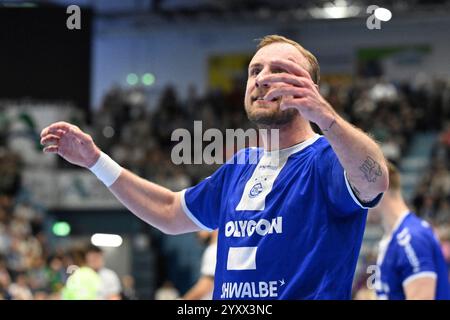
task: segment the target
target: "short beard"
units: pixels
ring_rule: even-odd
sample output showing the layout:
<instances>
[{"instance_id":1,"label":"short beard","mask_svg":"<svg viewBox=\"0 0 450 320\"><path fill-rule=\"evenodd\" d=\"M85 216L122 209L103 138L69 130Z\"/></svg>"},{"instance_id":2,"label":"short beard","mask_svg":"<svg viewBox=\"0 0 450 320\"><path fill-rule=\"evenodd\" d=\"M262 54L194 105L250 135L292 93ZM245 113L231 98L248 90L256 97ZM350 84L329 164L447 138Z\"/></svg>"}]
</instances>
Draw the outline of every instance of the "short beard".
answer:
<instances>
[{"instance_id":1,"label":"short beard","mask_svg":"<svg viewBox=\"0 0 450 320\"><path fill-rule=\"evenodd\" d=\"M283 126L292 122L298 113L297 109L290 108L282 111L278 110L269 114L268 113L258 114L258 112L254 112L247 110L246 111L248 119L259 127L276 127Z\"/></svg>"}]
</instances>

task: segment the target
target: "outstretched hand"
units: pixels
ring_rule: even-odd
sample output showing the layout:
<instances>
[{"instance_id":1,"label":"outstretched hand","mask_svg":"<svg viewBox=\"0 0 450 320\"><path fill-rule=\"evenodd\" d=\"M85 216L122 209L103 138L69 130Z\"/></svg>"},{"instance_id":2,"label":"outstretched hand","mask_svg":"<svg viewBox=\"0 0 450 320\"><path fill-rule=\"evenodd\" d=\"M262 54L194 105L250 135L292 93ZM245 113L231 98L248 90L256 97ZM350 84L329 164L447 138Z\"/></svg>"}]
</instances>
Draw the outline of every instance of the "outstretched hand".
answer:
<instances>
[{"instance_id":1,"label":"outstretched hand","mask_svg":"<svg viewBox=\"0 0 450 320\"><path fill-rule=\"evenodd\" d=\"M93 166L100 156L101 152L99 148L95 144L91 136L85 133L78 127L66 122L56 122L43 129L41 133L41 143L44 147L43 151L46 153L55 153L71 163L82 167L89 168Z\"/></svg>"}]
</instances>

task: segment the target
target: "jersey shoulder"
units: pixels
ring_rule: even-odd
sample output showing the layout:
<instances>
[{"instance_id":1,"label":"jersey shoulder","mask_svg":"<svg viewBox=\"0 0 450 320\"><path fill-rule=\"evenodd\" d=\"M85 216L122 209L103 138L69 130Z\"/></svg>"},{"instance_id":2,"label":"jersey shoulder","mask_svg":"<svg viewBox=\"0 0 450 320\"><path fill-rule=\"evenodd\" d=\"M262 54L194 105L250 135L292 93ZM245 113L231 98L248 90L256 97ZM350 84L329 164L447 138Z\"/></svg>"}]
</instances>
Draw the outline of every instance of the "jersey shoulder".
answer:
<instances>
[{"instance_id":1,"label":"jersey shoulder","mask_svg":"<svg viewBox=\"0 0 450 320\"><path fill-rule=\"evenodd\" d=\"M314 154L320 154L331 149L332 150L331 146L329 142L326 138L325 136L320 135L314 142L307 147Z\"/></svg>"},{"instance_id":2,"label":"jersey shoulder","mask_svg":"<svg viewBox=\"0 0 450 320\"><path fill-rule=\"evenodd\" d=\"M426 243L427 241L431 241L435 240L434 234L432 229L428 222L425 221L416 216L414 213L410 213L405 219L394 235L396 244L397 244L403 247L407 244L412 243L417 245Z\"/></svg>"},{"instance_id":3,"label":"jersey shoulder","mask_svg":"<svg viewBox=\"0 0 450 320\"><path fill-rule=\"evenodd\" d=\"M334 150L328 140L323 136L321 136L315 143L311 145L311 149L310 156L317 160L322 161L322 162L326 160L333 160L337 159L337 156Z\"/></svg>"},{"instance_id":4,"label":"jersey shoulder","mask_svg":"<svg viewBox=\"0 0 450 320\"><path fill-rule=\"evenodd\" d=\"M297 152L291 155L290 158L297 159L304 162L305 157L315 161L318 160L323 159L323 160L327 159L331 156L335 156L335 153L327 139L323 136L319 136L314 142Z\"/></svg>"}]
</instances>

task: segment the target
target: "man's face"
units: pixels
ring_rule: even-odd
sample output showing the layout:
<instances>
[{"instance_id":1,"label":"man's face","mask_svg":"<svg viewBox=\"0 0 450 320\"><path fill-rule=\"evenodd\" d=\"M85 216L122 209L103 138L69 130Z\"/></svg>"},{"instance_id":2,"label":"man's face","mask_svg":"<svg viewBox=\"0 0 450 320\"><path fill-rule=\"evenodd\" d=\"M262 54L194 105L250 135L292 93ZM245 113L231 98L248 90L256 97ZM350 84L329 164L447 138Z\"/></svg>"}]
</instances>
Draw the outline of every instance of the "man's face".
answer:
<instances>
[{"instance_id":1,"label":"man's face","mask_svg":"<svg viewBox=\"0 0 450 320\"><path fill-rule=\"evenodd\" d=\"M86 262L88 266L96 271L97 271L103 268L104 264L103 256L102 253L96 252L91 252L93 251L89 252L88 253L86 257Z\"/></svg>"},{"instance_id":2,"label":"man's face","mask_svg":"<svg viewBox=\"0 0 450 320\"><path fill-rule=\"evenodd\" d=\"M290 60L298 64L302 67L308 70L309 64L305 57L291 44L279 42L268 45L258 50L249 64L247 84L245 98L245 109L249 120L259 125L268 126L277 126L286 124L291 122L298 114L297 110L293 109L280 110L280 103L283 98L278 98L273 101L266 101L262 99L267 93L271 89L282 86L287 84L279 83L268 85L261 84L261 80L266 76L276 73L288 72L272 65L272 59L285 59Z\"/></svg>"}]
</instances>

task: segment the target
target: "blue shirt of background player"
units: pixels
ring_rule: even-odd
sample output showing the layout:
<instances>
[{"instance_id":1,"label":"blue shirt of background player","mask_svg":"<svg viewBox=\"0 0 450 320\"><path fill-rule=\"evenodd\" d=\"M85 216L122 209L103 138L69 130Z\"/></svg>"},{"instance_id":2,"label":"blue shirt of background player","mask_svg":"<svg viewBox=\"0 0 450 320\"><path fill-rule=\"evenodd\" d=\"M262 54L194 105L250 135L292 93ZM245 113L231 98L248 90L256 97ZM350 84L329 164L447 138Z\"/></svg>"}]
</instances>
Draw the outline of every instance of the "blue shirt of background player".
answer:
<instances>
[{"instance_id":1,"label":"blue shirt of background player","mask_svg":"<svg viewBox=\"0 0 450 320\"><path fill-rule=\"evenodd\" d=\"M219 229L218 250L215 279L214 299L350 299L353 278L360 249L366 220L367 208L375 206L383 194L363 206L353 194L338 158L325 137L317 136L281 152L287 156L287 160L277 175L265 200L264 208L259 210L235 210L242 199L248 195L243 193L247 183L261 169L264 173L268 168L258 169L258 164L271 155L260 149L252 148L239 151L233 159L221 167L210 177L183 192L182 203L186 214L203 229ZM269 234L258 234L254 232L236 232L227 235L230 225L254 225L260 221L282 222L282 227ZM264 186L256 183L249 192L248 199L258 199L258 195L264 191ZM243 156L247 164L236 164ZM257 157L256 163L246 160Z\"/></svg>"},{"instance_id":2,"label":"blue shirt of background player","mask_svg":"<svg viewBox=\"0 0 450 320\"><path fill-rule=\"evenodd\" d=\"M377 264L379 268L376 283L376 291L378 298L382 299L399 300L405 300L404 286L414 279L426 276L436 278L436 291L435 300L449 299L449 287L447 266L440 245L428 223L420 219L411 212L407 212L400 220L397 226L390 235L380 242L380 250Z\"/></svg>"}]
</instances>

